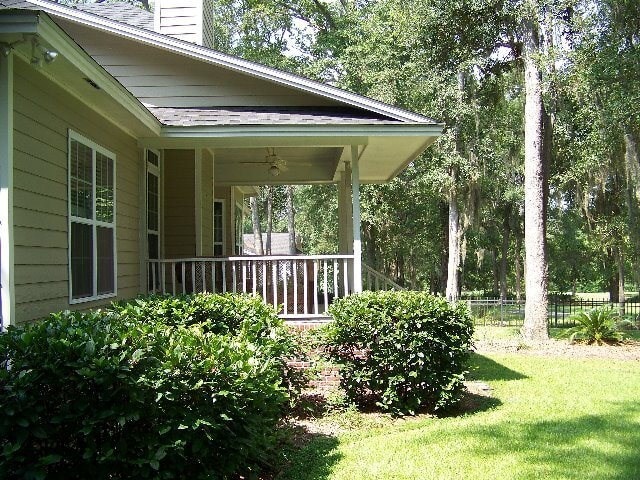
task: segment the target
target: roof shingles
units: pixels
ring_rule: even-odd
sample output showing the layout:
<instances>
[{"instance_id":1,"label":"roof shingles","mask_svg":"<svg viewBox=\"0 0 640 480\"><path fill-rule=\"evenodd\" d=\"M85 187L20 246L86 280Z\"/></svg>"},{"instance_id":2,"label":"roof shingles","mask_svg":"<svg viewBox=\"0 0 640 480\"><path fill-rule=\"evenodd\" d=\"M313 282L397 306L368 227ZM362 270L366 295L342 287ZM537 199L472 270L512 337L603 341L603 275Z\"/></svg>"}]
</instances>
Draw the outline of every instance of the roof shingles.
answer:
<instances>
[{"instance_id":1,"label":"roof shingles","mask_svg":"<svg viewBox=\"0 0 640 480\"><path fill-rule=\"evenodd\" d=\"M308 124L312 125L331 124L360 124L364 125L379 124L400 124L404 122L354 108L330 107L202 107L194 108L152 107L147 107L162 124L169 126L228 126L235 125Z\"/></svg>"}]
</instances>

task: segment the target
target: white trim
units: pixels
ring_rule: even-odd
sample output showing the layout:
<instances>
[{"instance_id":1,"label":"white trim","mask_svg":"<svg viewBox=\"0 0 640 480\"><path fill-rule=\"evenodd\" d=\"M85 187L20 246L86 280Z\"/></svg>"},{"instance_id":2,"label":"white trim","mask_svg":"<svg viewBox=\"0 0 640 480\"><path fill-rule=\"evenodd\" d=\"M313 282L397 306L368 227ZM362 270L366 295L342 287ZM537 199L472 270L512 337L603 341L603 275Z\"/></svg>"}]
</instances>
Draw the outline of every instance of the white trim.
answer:
<instances>
[{"instance_id":1,"label":"white trim","mask_svg":"<svg viewBox=\"0 0 640 480\"><path fill-rule=\"evenodd\" d=\"M221 244L222 256L226 256L226 232L227 232L225 211L226 207L226 200L222 199L214 198L213 203L213 211L212 213L213 217L212 222L213 229L212 236L213 252L215 252L215 246ZM221 221L222 225L222 242L216 242L215 237L216 220L215 211L215 204L217 203L221 204L221 211L222 217Z\"/></svg>"},{"instance_id":2,"label":"white trim","mask_svg":"<svg viewBox=\"0 0 640 480\"><path fill-rule=\"evenodd\" d=\"M211 50L205 47L157 33L146 30L51 2L39 0L30 0L30 3L42 8L44 12L87 26L139 42L160 48L215 65L294 88L323 97L328 98L394 118L399 120L423 123L435 123L435 120L390 105L293 74Z\"/></svg>"},{"instance_id":3,"label":"white trim","mask_svg":"<svg viewBox=\"0 0 640 480\"><path fill-rule=\"evenodd\" d=\"M13 138L13 55L11 51L7 57L0 57L0 268L0 295L2 307L1 311L2 315L1 324L3 329L15 323L15 303L14 240L13 203L13 157L14 153Z\"/></svg>"},{"instance_id":4,"label":"white trim","mask_svg":"<svg viewBox=\"0 0 640 480\"><path fill-rule=\"evenodd\" d=\"M69 305L84 303L104 299L116 297L118 288L117 231L117 158L115 154L95 142L68 128L67 150L68 164L67 184L68 202L68 253ZM93 203L92 208L93 219L74 217L71 213L71 141L76 141L92 149L92 199ZM73 299L72 256L72 245L71 241L72 231L72 223L78 223L92 226L93 252L93 274L92 285L93 291L91 296ZM96 153L99 153L111 159L113 163L113 222L105 222L96 220ZM98 294L97 290L98 286L97 278L98 272L97 243L97 227L111 228L113 237L113 257L114 291L106 294Z\"/></svg>"}]
</instances>

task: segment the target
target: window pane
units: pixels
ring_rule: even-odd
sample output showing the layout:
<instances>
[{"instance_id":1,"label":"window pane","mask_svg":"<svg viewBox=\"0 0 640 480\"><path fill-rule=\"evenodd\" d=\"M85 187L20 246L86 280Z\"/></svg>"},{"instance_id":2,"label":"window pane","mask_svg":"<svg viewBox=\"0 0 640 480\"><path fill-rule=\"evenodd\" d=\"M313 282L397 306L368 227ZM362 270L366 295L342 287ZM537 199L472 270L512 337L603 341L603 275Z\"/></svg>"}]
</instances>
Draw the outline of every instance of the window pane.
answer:
<instances>
[{"instance_id":1,"label":"window pane","mask_svg":"<svg viewBox=\"0 0 640 480\"><path fill-rule=\"evenodd\" d=\"M217 202L217 200L214 204L214 229L213 233L214 239L214 243L223 243L223 206L222 202Z\"/></svg>"},{"instance_id":2,"label":"window pane","mask_svg":"<svg viewBox=\"0 0 640 480\"><path fill-rule=\"evenodd\" d=\"M155 166L159 166L159 159L157 154L152 151L148 150L147 151L147 161L151 164Z\"/></svg>"},{"instance_id":3,"label":"window pane","mask_svg":"<svg viewBox=\"0 0 640 480\"><path fill-rule=\"evenodd\" d=\"M149 172L147 175L147 202L148 230L157 231L159 230L159 182L157 176Z\"/></svg>"},{"instance_id":4,"label":"window pane","mask_svg":"<svg viewBox=\"0 0 640 480\"><path fill-rule=\"evenodd\" d=\"M148 234L148 259L159 259L159 236L156 234Z\"/></svg>"},{"instance_id":5,"label":"window pane","mask_svg":"<svg viewBox=\"0 0 640 480\"><path fill-rule=\"evenodd\" d=\"M222 256L223 254L223 245L221 244L215 244L213 250L214 257L215 256Z\"/></svg>"},{"instance_id":6,"label":"window pane","mask_svg":"<svg viewBox=\"0 0 640 480\"><path fill-rule=\"evenodd\" d=\"M93 218L93 195L92 191L93 179L93 153L92 149L72 139L71 144L70 159L71 215L73 216L90 219Z\"/></svg>"},{"instance_id":7,"label":"window pane","mask_svg":"<svg viewBox=\"0 0 640 480\"><path fill-rule=\"evenodd\" d=\"M114 218L114 193L113 160L97 152L96 157L96 220L104 222L112 223Z\"/></svg>"},{"instance_id":8,"label":"window pane","mask_svg":"<svg viewBox=\"0 0 640 480\"><path fill-rule=\"evenodd\" d=\"M97 258L98 262L97 281L97 291L98 295L113 293L115 290L114 265L114 232L113 228L100 227L96 227L97 235Z\"/></svg>"},{"instance_id":9,"label":"window pane","mask_svg":"<svg viewBox=\"0 0 640 480\"><path fill-rule=\"evenodd\" d=\"M71 265L72 287L72 298L76 299L91 296L93 295L93 226L72 222L71 227Z\"/></svg>"}]
</instances>

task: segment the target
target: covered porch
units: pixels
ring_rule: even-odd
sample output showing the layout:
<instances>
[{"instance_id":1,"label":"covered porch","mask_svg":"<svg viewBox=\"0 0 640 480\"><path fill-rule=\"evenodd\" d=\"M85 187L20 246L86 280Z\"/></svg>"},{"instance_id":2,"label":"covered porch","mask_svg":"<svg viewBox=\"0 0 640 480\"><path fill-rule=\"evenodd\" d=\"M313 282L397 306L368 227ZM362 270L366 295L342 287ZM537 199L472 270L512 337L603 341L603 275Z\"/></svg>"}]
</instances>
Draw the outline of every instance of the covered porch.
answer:
<instances>
[{"instance_id":1,"label":"covered porch","mask_svg":"<svg viewBox=\"0 0 640 480\"><path fill-rule=\"evenodd\" d=\"M147 292L176 295L197 292L256 294L276 308L283 318L293 320L324 318L332 300L365 290L401 289L399 285L362 263L360 200L360 187L363 182L384 182L390 180L436 139L435 128L422 125L407 137L407 125L402 129L388 128L388 136L370 136L374 127L358 128L358 136L345 136L344 131L353 130L353 126L344 126L340 135L335 131L324 136L310 135L304 131L290 137L184 138L145 139L141 141L147 160L146 182L147 214L147 255L142 282ZM338 210L337 229L338 243L335 254L307 255L245 255L241 247L242 230L238 230L238 215L242 216L240 197L255 195L255 186L271 185L315 184L336 184Z\"/></svg>"}]
</instances>

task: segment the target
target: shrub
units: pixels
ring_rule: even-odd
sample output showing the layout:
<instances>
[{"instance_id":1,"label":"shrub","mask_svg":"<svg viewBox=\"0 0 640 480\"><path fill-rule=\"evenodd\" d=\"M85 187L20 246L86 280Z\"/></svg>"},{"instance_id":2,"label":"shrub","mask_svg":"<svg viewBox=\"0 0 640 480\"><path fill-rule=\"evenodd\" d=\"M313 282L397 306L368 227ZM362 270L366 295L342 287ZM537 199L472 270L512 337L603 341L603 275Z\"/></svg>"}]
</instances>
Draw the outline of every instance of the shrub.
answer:
<instances>
[{"instance_id":1,"label":"shrub","mask_svg":"<svg viewBox=\"0 0 640 480\"><path fill-rule=\"evenodd\" d=\"M571 342L577 341L589 344L594 344L601 345L605 343L618 343L623 337L622 333L618 330L616 324L620 322L620 317L611 307L603 306L586 311L582 311L572 315L569 319L574 321L577 325L566 332Z\"/></svg>"},{"instance_id":2,"label":"shrub","mask_svg":"<svg viewBox=\"0 0 640 480\"><path fill-rule=\"evenodd\" d=\"M0 378L0 478L226 478L234 474L251 472L267 458L278 439L276 427L287 405L288 393L283 381L282 357L287 351L284 328L272 312L251 312L251 299L185 298L174 301L167 299L141 299L129 305L119 304L107 311L55 314L36 324L11 329L0 337ZM180 322L178 311L198 312L203 303L218 303L246 312L248 318L217 319L193 316ZM152 312L154 303L159 308L171 306L168 317L151 313L142 321L131 311ZM248 325L249 319L259 318L258 326Z\"/></svg>"},{"instance_id":3,"label":"shrub","mask_svg":"<svg viewBox=\"0 0 640 480\"><path fill-rule=\"evenodd\" d=\"M109 307L108 311L135 322L158 321L171 326L187 326L198 324L205 332L223 335L238 335L247 340L260 343L263 347L263 354L274 361L282 373L284 383L288 388L291 402L295 402L303 388L308 383L303 371L289 367L287 360L293 358L302 359L304 355L299 337L286 327L273 308L255 296L235 294L217 294L203 293L194 295L172 296L142 296L134 300L114 303Z\"/></svg>"},{"instance_id":4,"label":"shrub","mask_svg":"<svg viewBox=\"0 0 640 480\"><path fill-rule=\"evenodd\" d=\"M422 408L437 410L451 406L459 399L474 326L464 304L451 305L442 298L419 292L366 292L335 301L329 310L335 321L326 327L324 334L325 349L330 359L342 364L341 382L349 399L362 407L373 401L382 409L397 414L413 413Z\"/></svg>"}]
</instances>

